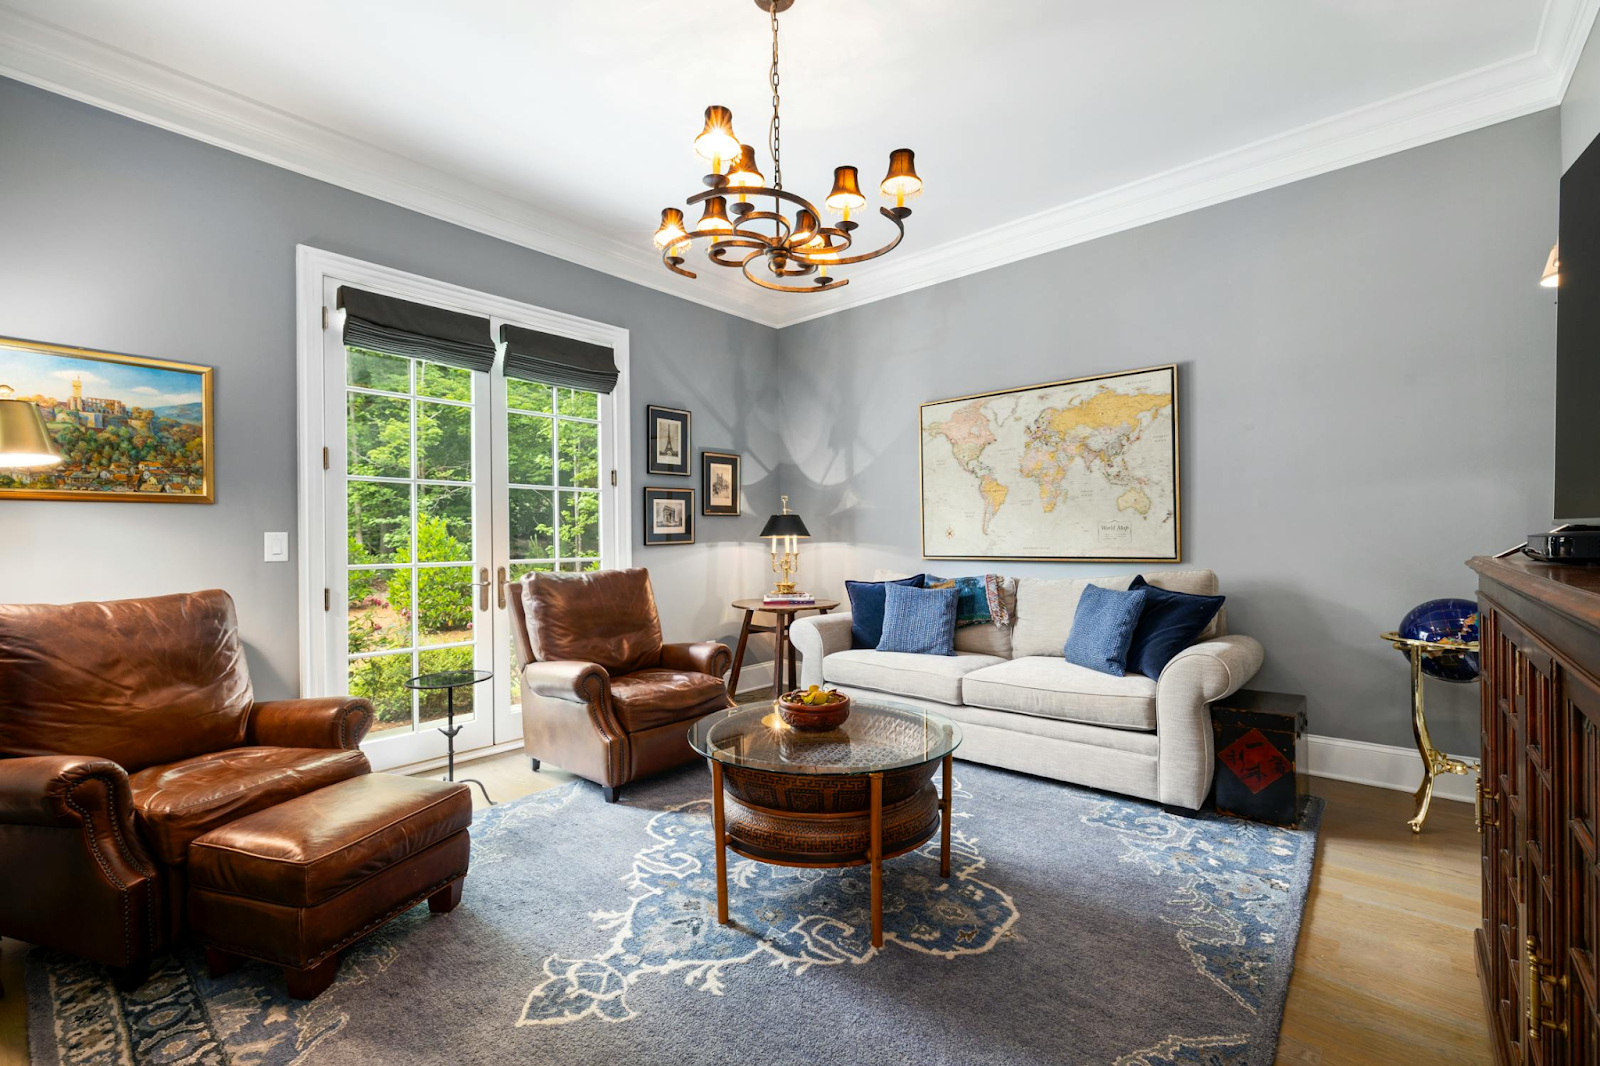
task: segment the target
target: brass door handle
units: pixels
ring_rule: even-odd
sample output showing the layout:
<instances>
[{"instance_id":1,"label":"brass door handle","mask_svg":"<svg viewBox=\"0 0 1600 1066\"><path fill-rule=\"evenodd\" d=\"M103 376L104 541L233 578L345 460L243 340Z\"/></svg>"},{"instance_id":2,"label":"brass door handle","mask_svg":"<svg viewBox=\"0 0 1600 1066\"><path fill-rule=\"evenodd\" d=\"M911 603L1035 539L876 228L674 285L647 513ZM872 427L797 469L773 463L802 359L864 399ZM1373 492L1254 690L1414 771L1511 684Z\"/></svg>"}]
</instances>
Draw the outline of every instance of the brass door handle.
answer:
<instances>
[{"instance_id":1,"label":"brass door handle","mask_svg":"<svg viewBox=\"0 0 1600 1066\"><path fill-rule=\"evenodd\" d=\"M502 566L497 569L497 585L498 607L503 610L507 605L506 599L507 571L506 567Z\"/></svg>"},{"instance_id":2,"label":"brass door handle","mask_svg":"<svg viewBox=\"0 0 1600 1066\"><path fill-rule=\"evenodd\" d=\"M488 599L490 586L489 571L487 567L482 567L480 571L480 580L471 583L479 588L479 610L487 610L489 605Z\"/></svg>"}]
</instances>

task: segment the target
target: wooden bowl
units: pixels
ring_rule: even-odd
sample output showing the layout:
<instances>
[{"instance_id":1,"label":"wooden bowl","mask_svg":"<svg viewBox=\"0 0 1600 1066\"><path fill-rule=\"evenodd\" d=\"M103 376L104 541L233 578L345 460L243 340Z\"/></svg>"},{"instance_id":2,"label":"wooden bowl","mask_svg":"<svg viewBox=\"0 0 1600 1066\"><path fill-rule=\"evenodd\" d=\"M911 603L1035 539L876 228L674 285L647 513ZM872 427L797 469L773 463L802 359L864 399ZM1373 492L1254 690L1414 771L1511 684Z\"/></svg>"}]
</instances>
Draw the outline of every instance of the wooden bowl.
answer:
<instances>
[{"instance_id":1,"label":"wooden bowl","mask_svg":"<svg viewBox=\"0 0 1600 1066\"><path fill-rule=\"evenodd\" d=\"M846 721L850 713L851 699L843 694L838 701L816 706L799 702L803 692L795 691L782 694L778 701L779 717L793 729L809 732L819 732L835 729Z\"/></svg>"}]
</instances>

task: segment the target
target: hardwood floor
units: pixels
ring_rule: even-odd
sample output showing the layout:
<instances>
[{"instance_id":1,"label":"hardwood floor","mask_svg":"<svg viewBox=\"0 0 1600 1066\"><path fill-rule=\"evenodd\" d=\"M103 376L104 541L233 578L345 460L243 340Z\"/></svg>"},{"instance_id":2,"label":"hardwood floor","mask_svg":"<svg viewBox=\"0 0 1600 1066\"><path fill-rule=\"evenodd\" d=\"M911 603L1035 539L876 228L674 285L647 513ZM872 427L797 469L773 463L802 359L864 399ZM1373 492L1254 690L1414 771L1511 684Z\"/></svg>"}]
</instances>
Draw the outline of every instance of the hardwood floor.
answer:
<instances>
[{"instance_id":1,"label":"hardwood floor","mask_svg":"<svg viewBox=\"0 0 1600 1066\"><path fill-rule=\"evenodd\" d=\"M1412 809L1409 794L1315 778L1313 790L1328 800L1317 863L1291 982L1277 1060L1280 1066L1365 1066L1376 1063L1467 1066L1491 1061L1472 955L1471 933L1478 920L1478 842L1469 805L1437 801L1422 835L1414 837L1404 824ZM0 976L7 993L0 1001L0 1066L27 1064L22 961L27 946L7 939L0 943ZM521 753L510 753L462 765L457 776L480 778L498 803L571 780L555 769L533 774ZM483 807L483 796L474 788L474 804Z\"/></svg>"}]
</instances>

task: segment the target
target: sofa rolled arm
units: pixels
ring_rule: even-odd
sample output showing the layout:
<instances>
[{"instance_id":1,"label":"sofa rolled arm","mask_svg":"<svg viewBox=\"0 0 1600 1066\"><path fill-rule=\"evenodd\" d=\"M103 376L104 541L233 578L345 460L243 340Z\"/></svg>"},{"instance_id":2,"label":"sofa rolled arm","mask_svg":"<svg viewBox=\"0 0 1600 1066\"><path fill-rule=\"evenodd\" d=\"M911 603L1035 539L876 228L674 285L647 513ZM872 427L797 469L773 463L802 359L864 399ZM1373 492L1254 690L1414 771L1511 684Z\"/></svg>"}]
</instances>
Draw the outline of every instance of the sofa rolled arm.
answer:
<instances>
[{"instance_id":1,"label":"sofa rolled arm","mask_svg":"<svg viewBox=\"0 0 1600 1066\"><path fill-rule=\"evenodd\" d=\"M669 643L662 646L660 665L666 669L700 673L719 678L723 677L731 667L731 651L726 645L716 642Z\"/></svg>"},{"instance_id":2,"label":"sofa rolled arm","mask_svg":"<svg viewBox=\"0 0 1600 1066\"><path fill-rule=\"evenodd\" d=\"M524 688L533 695L579 703L585 705L602 700L609 695L610 675L604 667L596 663L571 660L530 662L523 667L522 678Z\"/></svg>"},{"instance_id":3,"label":"sofa rolled arm","mask_svg":"<svg viewBox=\"0 0 1600 1066\"><path fill-rule=\"evenodd\" d=\"M1264 650L1259 641L1244 635L1225 635L1190 646L1173 658L1162 671L1157 683L1156 702L1158 746L1158 800L1163 803L1195 810L1203 805L1214 772L1214 739L1208 705L1244 687L1264 663Z\"/></svg>"},{"instance_id":4,"label":"sofa rolled arm","mask_svg":"<svg viewBox=\"0 0 1600 1066\"><path fill-rule=\"evenodd\" d=\"M132 807L128 776L119 764L103 758L83 756L37 756L0 759L0 823L74 828L95 814L113 816L121 829L132 836Z\"/></svg>"},{"instance_id":5,"label":"sofa rolled arm","mask_svg":"<svg viewBox=\"0 0 1600 1066\"><path fill-rule=\"evenodd\" d=\"M789 637L794 648L803 657L800 682L802 688L823 684L822 661L827 656L851 647L851 614L845 612L825 615L815 615L795 620L790 626Z\"/></svg>"},{"instance_id":6,"label":"sofa rolled arm","mask_svg":"<svg viewBox=\"0 0 1600 1066\"><path fill-rule=\"evenodd\" d=\"M375 709L369 699L346 696L334 696L268 701L254 704L248 720L247 742L256 745L279 747L357 750L375 719Z\"/></svg>"}]
</instances>

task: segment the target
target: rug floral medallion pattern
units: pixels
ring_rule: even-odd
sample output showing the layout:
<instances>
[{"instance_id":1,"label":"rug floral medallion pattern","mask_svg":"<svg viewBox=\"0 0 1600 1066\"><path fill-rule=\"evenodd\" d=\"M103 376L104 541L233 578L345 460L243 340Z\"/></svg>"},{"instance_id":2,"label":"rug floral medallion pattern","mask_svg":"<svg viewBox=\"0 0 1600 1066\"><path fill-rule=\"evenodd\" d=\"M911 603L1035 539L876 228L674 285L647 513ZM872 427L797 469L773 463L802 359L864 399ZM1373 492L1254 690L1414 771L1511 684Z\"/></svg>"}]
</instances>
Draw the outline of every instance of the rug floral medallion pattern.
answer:
<instances>
[{"instance_id":1,"label":"rug floral medallion pattern","mask_svg":"<svg viewBox=\"0 0 1600 1066\"><path fill-rule=\"evenodd\" d=\"M335 985L309 1004L287 999L277 970L254 964L212 979L193 946L159 960L153 980L135 993L117 993L104 969L37 948L28 959L28 994L33 1061L58 1066L365 1066L382 1063L671 1061L677 1066L730 1062L873 1064L896 1061L998 1065L1263 1066L1271 1063L1314 853L1321 801L1313 801L1302 830L1289 831L1209 814L1177 817L1149 804L963 763L954 799L951 877L940 878L938 839L885 865L884 948L871 947L867 871L779 868L730 855L730 926L717 923L708 776L699 766L632 788L618 805L606 805L581 781L493 807L474 822L472 864L463 905L446 917L417 907L345 953Z\"/></svg>"}]
</instances>

